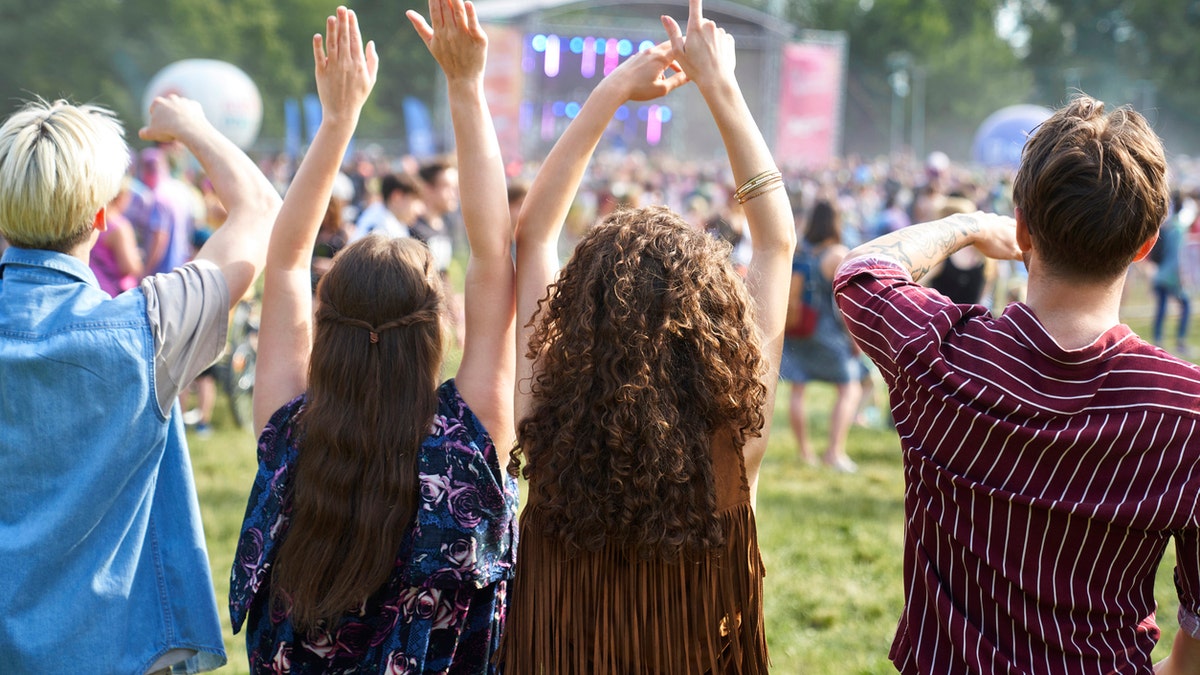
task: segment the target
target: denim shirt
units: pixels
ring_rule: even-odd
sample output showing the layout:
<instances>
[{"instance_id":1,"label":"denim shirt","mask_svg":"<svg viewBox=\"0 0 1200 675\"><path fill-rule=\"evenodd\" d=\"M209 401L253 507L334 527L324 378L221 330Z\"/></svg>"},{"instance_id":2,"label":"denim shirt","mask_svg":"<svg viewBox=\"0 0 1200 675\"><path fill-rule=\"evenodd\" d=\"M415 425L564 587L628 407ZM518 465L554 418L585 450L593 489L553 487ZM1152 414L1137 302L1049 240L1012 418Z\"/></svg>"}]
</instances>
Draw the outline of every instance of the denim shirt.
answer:
<instances>
[{"instance_id":1,"label":"denim shirt","mask_svg":"<svg viewBox=\"0 0 1200 675\"><path fill-rule=\"evenodd\" d=\"M176 672L199 672L223 665L226 661L196 494L178 404L164 415L155 392L155 340L142 287L112 298L102 291L88 265L70 256L49 251L9 248L0 261L0 672L90 672L143 674L158 657L174 649L195 650L196 654L175 667Z\"/></svg>"}]
</instances>

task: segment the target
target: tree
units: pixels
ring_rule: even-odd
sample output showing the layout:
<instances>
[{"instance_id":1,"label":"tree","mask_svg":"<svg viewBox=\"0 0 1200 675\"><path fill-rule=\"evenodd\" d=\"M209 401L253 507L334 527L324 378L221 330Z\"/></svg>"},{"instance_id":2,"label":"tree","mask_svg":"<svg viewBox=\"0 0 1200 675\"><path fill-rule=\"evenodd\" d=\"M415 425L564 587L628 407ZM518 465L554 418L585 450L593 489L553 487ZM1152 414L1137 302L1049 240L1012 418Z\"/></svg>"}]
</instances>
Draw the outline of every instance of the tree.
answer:
<instances>
[{"instance_id":1,"label":"tree","mask_svg":"<svg viewBox=\"0 0 1200 675\"><path fill-rule=\"evenodd\" d=\"M1061 103L1075 87L1114 105L1129 103L1146 114L1158 132L1176 152L1196 148L1200 141L1194 125L1195 110L1200 109L1200 50L1196 46L1196 31L1200 26L1200 0L1160 0L1154 3L1125 0L1012 0L1030 37L1025 63L1035 75L1039 93L1053 104Z\"/></svg>"},{"instance_id":2,"label":"tree","mask_svg":"<svg viewBox=\"0 0 1200 675\"><path fill-rule=\"evenodd\" d=\"M404 97L413 96L431 105L437 98L440 69L405 16L406 10L413 9L426 16L429 4L424 0L359 0L351 5L358 15L366 39L375 40L380 58L380 76L360 127L364 135L380 135L396 138L403 137L404 128L402 110Z\"/></svg>"},{"instance_id":3,"label":"tree","mask_svg":"<svg viewBox=\"0 0 1200 675\"><path fill-rule=\"evenodd\" d=\"M893 94L889 81L889 57L898 54L907 55L909 82L923 77L926 142L923 150L941 149L965 159L976 127L988 114L1005 105L1026 101L1031 93L1031 81L1011 47L996 34L995 19L1001 0L962 0L950 3L933 0L862 0L853 3L842 0L812 0L806 3L788 3L789 19L801 27L846 31L849 40L847 126L854 130L847 134L847 152L871 154L887 147Z\"/></svg>"}]
</instances>

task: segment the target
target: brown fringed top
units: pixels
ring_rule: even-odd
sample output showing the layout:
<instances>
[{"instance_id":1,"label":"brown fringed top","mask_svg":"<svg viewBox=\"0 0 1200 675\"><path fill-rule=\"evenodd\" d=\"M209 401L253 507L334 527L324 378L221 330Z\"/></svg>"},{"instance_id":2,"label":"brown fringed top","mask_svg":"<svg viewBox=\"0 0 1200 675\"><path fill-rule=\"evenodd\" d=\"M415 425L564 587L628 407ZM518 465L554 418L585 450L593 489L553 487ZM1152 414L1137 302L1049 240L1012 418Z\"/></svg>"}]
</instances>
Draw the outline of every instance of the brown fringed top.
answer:
<instances>
[{"instance_id":1,"label":"brown fringed top","mask_svg":"<svg viewBox=\"0 0 1200 675\"><path fill-rule=\"evenodd\" d=\"M703 560L639 560L614 547L568 555L557 540L545 535L544 516L533 489L520 521L520 538L515 577L510 583L509 611L498 657L507 675L638 674L670 675L729 674L759 675L769 671L762 611L762 581L764 572L757 541L756 526L741 452L723 435L712 444L719 519L726 535L724 547Z\"/></svg>"}]
</instances>

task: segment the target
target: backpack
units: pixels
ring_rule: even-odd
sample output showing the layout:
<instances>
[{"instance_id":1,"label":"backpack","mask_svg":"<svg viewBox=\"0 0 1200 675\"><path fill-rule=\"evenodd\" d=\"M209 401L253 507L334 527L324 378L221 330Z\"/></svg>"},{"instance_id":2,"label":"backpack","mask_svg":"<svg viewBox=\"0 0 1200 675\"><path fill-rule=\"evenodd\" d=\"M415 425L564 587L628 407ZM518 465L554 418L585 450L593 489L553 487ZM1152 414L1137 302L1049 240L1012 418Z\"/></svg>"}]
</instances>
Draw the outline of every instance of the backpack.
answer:
<instances>
[{"instance_id":1,"label":"backpack","mask_svg":"<svg viewBox=\"0 0 1200 675\"><path fill-rule=\"evenodd\" d=\"M813 302L814 296L812 279L815 273L814 267L819 262L812 256L807 254L797 255L793 261L786 317L785 316L784 334L785 338L800 339L808 338L815 332L818 316L817 310Z\"/></svg>"}]
</instances>

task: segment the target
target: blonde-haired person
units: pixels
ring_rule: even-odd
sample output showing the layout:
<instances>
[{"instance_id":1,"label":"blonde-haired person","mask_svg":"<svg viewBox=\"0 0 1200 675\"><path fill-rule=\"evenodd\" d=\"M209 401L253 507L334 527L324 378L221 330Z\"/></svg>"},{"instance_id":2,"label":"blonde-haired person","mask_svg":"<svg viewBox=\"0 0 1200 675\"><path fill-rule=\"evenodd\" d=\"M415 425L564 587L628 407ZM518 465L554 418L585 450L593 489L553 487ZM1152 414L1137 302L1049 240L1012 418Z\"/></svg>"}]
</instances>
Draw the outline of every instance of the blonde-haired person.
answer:
<instances>
[{"instance_id":1,"label":"blonde-haired person","mask_svg":"<svg viewBox=\"0 0 1200 675\"><path fill-rule=\"evenodd\" d=\"M214 361L224 346L228 310L258 275L279 197L250 159L205 120L199 104L172 96L154 100L143 140L180 142L196 156L229 209L228 221L188 265L147 279L114 298L101 289L88 264L90 250L106 227L109 203L119 192L129 156L120 123L103 108L60 101L30 103L0 126L0 232L13 244L0 259L0 537L0 672L65 672L84 668L97 672L146 673L175 667L197 672L222 666L225 656L177 396L181 386Z\"/></svg>"},{"instance_id":2,"label":"blonde-haired person","mask_svg":"<svg viewBox=\"0 0 1200 675\"><path fill-rule=\"evenodd\" d=\"M686 38L672 19L662 18L670 40L629 58L596 86L537 174L521 212L517 233L518 314L525 325L517 397L519 451L530 483L529 502L522 514L519 560L501 657L506 673L766 673L768 664L762 609L762 564L757 545L753 500L777 378L791 257L795 243L789 203L779 173L736 82L733 38L703 16L700 0L691 0ZM689 79L698 85L724 140L752 236L753 252L745 282L733 270L727 245L689 225L682 216L660 206L619 209L588 232L557 277L557 240L590 158L616 110L627 102L661 97ZM682 68L668 78L664 69Z\"/></svg>"},{"instance_id":3,"label":"blonde-haired person","mask_svg":"<svg viewBox=\"0 0 1200 675\"><path fill-rule=\"evenodd\" d=\"M255 672L494 673L491 660L504 624L506 586L514 561L517 484L501 470L512 444L512 404L515 364L512 241L502 160L482 89L487 40L470 1L430 0L428 21L410 10L409 19L445 73L457 151L462 159L463 217L471 247L465 283L467 338L456 377L439 385L446 343L443 287L431 250L418 240L370 235L343 248L317 286L315 319L309 285L309 261L334 180L363 103L374 84L378 61L372 44L364 49L355 14L342 7L327 22L328 40L316 39L317 86L324 112L321 126L286 197L267 260L254 403L255 424L259 429L259 471L251 493L232 574L230 601L234 629L245 626L250 668Z\"/></svg>"}]
</instances>

